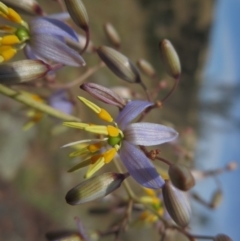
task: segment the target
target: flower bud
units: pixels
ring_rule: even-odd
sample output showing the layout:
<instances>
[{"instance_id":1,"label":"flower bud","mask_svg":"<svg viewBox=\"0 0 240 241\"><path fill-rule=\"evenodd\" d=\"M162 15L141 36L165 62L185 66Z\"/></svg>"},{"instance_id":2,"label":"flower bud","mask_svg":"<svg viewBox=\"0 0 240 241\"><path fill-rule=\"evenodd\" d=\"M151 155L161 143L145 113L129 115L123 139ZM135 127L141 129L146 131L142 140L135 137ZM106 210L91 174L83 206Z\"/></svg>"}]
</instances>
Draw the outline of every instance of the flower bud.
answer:
<instances>
[{"instance_id":1,"label":"flower bud","mask_svg":"<svg viewBox=\"0 0 240 241\"><path fill-rule=\"evenodd\" d=\"M11 7L20 12L22 12L26 14L33 15L38 15L42 16L43 15L43 11L39 4L34 0L23 0L19 1L13 0L3 0L2 2L6 4L10 7Z\"/></svg>"},{"instance_id":2,"label":"flower bud","mask_svg":"<svg viewBox=\"0 0 240 241\"><path fill-rule=\"evenodd\" d=\"M217 234L219 235L215 236L213 240L216 241L233 241L230 237L224 234Z\"/></svg>"},{"instance_id":3,"label":"flower bud","mask_svg":"<svg viewBox=\"0 0 240 241\"><path fill-rule=\"evenodd\" d=\"M110 89L94 83L85 83L81 85L80 88L84 90L97 99L107 104L113 105L118 107L122 109L126 104L125 100L118 95L113 91Z\"/></svg>"},{"instance_id":4,"label":"flower bud","mask_svg":"<svg viewBox=\"0 0 240 241\"><path fill-rule=\"evenodd\" d=\"M153 66L147 61L143 59L139 59L137 62L137 65L142 72L148 76L153 78L154 77L156 76L156 72Z\"/></svg>"},{"instance_id":5,"label":"flower bud","mask_svg":"<svg viewBox=\"0 0 240 241\"><path fill-rule=\"evenodd\" d=\"M88 179L78 185L69 191L65 197L68 204L72 205L76 205L102 198L117 189L121 184L124 180L126 178L130 175L129 174L125 174L108 172Z\"/></svg>"},{"instance_id":6,"label":"flower bud","mask_svg":"<svg viewBox=\"0 0 240 241\"><path fill-rule=\"evenodd\" d=\"M85 31L88 30L89 19L88 16L86 9L82 1L80 0L65 0L65 4L70 15L72 19L75 23L75 24L81 28Z\"/></svg>"},{"instance_id":7,"label":"flower bud","mask_svg":"<svg viewBox=\"0 0 240 241\"><path fill-rule=\"evenodd\" d=\"M109 23L105 23L104 25L104 29L107 36L111 43L117 48L119 48L121 43L120 37L119 36L116 30L111 23L107 22Z\"/></svg>"},{"instance_id":8,"label":"flower bud","mask_svg":"<svg viewBox=\"0 0 240 241\"><path fill-rule=\"evenodd\" d=\"M119 52L109 47L104 46L100 46L97 50L97 52L99 56L112 72L120 78L131 83L141 83L141 80L139 72L135 65L125 56Z\"/></svg>"},{"instance_id":9,"label":"flower bud","mask_svg":"<svg viewBox=\"0 0 240 241\"><path fill-rule=\"evenodd\" d=\"M159 43L160 55L164 64L165 67L168 74L176 79L180 77L181 71L181 66L179 58L177 53L170 41L166 39L164 39Z\"/></svg>"},{"instance_id":10,"label":"flower bud","mask_svg":"<svg viewBox=\"0 0 240 241\"><path fill-rule=\"evenodd\" d=\"M184 166L179 164L174 164L169 167L168 173L172 183L174 186L183 191L186 191L190 189L195 185L195 181L193 176L187 167Z\"/></svg>"},{"instance_id":11,"label":"flower bud","mask_svg":"<svg viewBox=\"0 0 240 241\"><path fill-rule=\"evenodd\" d=\"M46 73L50 70L50 66L39 60L20 60L22 61L11 62L13 63L1 64L0 67L0 84L15 84L22 83L38 79L39 78L44 77Z\"/></svg>"},{"instance_id":12,"label":"flower bud","mask_svg":"<svg viewBox=\"0 0 240 241\"><path fill-rule=\"evenodd\" d=\"M163 198L165 206L168 212L171 217L178 225L183 227L187 226L190 220L191 210L191 208L189 202L185 193L177 189L173 186L172 185L170 181L166 180L165 179L165 184L162 189Z\"/></svg>"},{"instance_id":13,"label":"flower bud","mask_svg":"<svg viewBox=\"0 0 240 241\"><path fill-rule=\"evenodd\" d=\"M211 207L215 209L215 208L219 207L219 206L221 203L223 198L223 194L221 190L219 189L215 191L212 196L211 201Z\"/></svg>"}]
</instances>

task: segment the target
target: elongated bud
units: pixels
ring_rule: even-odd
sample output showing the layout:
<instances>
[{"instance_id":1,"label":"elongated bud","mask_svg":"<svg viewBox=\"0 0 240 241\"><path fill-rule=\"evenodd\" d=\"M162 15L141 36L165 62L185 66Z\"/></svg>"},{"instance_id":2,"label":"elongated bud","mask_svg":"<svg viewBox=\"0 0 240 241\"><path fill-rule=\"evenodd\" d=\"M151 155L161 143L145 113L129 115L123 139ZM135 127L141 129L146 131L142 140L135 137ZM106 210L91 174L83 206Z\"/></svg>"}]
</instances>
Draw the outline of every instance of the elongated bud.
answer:
<instances>
[{"instance_id":1,"label":"elongated bud","mask_svg":"<svg viewBox=\"0 0 240 241\"><path fill-rule=\"evenodd\" d=\"M189 202L185 193L177 189L167 180L165 180L165 184L162 189L163 198L165 206L168 212L171 217L178 225L183 227L187 226L190 220L191 210L191 208Z\"/></svg>"},{"instance_id":2,"label":"elongated bud","mask_svg":"<svg viewBox=\"0 0 240 241\"><path fill-rule=\"evenodd\" d=\"M144 59L140 59L137 61L137 65L142 72L146 75L152 78L156 76L156 72L154 68L149 62Z\"/></svg>"},{"instance_id":3,"label":"elongated bud","mask_svg":"<svg viewBox=\"0 0 240 241\"><path fill-rule=\"evenodd\" d=\"M230 237L224 234L218 234L218 235L214 237L214 241L233 241Z\"/></svg>"},{"instance_id":4,"label":"elongated bud","mask_svg":"<svg viewBox=\"0 0 240 241\"><path fill-rule=\"evenodd\" d=\"M99 56L112 72L120 78L131 83L141 83L141 80L139 72L135 65L125 56L119 52L112 48L105 46L100 46L97 50L97 52Z\"/></svg>"},{"instance_id":5,"label":"elongated bud","mask_svg":"<svg viewBox=\"0 0 240 241\"><path fill-rule=\"evenodd\" d=\"M81 28L85 31L87 31L89 27L89 20L87 12L85 7L82 1L80 0L65 0L65 4L69 13L71 17L75 23L75 24Z\"/></svg>"},{"instance_id":6,"label":"elongated bud","mask_svg":"<svg viewBox=\"0 0 240 241\"><path fill-rule=\"evenodd\" d=\"M69 191L65 197L68 204L72 205L76 205L102 198L117 189L129 174L125 174L108 172L88 179L85 181L81 183Z\"/></svg>"},{"instance_id":7,"label":"elongated bud","mask_svg":"<svg viewBox=\"0 0 240 241\"><path fill-rule=\"evenodd\" d=\"M39 4L34 0L18 0L20 1L14 0L3 0L2 2L8 5L8 6L13 8L19 12L22 12L26 14L33 15L38 15L42 16L43 15L43 11Z\"/></svg>"},{"instance_id":8,"label":"elongated bud","mask_svg":"<svg viewBox=\"0 0 240 241\"><path fill-rule=\"evenodd\" d=\"M187 167L184 166L179 164L174 164L169 167L168 173L172 183L174 186L183 191L186 191L190 189L195 185L195 181L193 176Z\"/></svg>"},{"instance_id":9,"label":"elongated bud","mask_svg":"<svg viewBox=\"0 0 240 241\"><path fill-rule=\"evenodd\" d=\"M118 95L113 91L112 90L97 84L93 83L85 83L81 85L80 88L84 90L97 99L107 104L113 105L118 107L122 109L126 104L125 100Z\"/></svg>"},{"instance_id":10,"label":"elongated bud","mask_svg":"<svg viewBox=\"0 0 240 241\"><path fill-rule=\"evenodd\" d=\"M3 84L15 84L22 83L38 79L45 76L46 73L50 70L50 66L39 60L20 60L22 61L11 62L13 63L1 64L0 67L0 83Z\"/></svg>"},{"instance_id":11,"label":"elongated bud","mask_svg":"<svg viewBox=\"0 0 240 241\"><path fill-rule=\"evenodd\" d=\"M108 22L104 24L104 29L107 36L109 40L114 46L115 48L119 48L121 43L121 41L119 35L116 30L112 24Z\"/></svg>"},{"instance_id":12,"label":"elongated bud","mask_svg":"<svg viewBox=\"0 0 240 241\"><path fill-rule=\"evenodd\" d=\"M215 191L212 196L211 201L211 207L215 209L215 208L219 207L219 206L221 203L223 198L223 194L221 190L219 189Z\"/></svg>"},{"instance_id":13,"label":"elongated bud","mask_svg":"<svg viewBox=\"0 0 240 241\"><path fill-rule=\"evenodd\" d=\"M164 64L165 67L168 74L176 79L180 77L181 71L181 66L179 58L177 53L175 49L169 40L165 39L159 43L160 55Z\"/></svg>"}]
</instances>

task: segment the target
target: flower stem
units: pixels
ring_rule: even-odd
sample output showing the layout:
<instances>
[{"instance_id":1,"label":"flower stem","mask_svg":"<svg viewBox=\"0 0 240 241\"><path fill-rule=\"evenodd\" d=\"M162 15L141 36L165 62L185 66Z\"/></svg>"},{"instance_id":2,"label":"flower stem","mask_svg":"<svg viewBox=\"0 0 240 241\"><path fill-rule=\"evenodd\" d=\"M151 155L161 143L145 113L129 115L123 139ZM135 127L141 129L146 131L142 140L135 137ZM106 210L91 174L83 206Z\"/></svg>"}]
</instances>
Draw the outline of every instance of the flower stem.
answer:
<instances>
[{"instance_id":1,"label":"flower stem","mask_svg":"<svg viewBox=\"0 0 240 241\"><path fill-rule=\"evenodd\" d=\"M37 110L50 115L59 119L66 121L80 121L80 119L74 116L69 115L55 109L43 103L40 103L30 98L20 91L17 91L4 85L1 85L0 83L0 93L26 105Z\"/></svg>"},{"instance_id":2,"label":"flower stem","mask_svg":"<svg viewBox=\"0 0 240 241\"><path fill-rule=\"evenodd\" d=\"M126 179L123 183L125 189L129 197L133 200L137 200L137 199L130 186L127 180ZM115 157L114 159L114 164L119 172L123 173L122 169L118 162L118 161Z\"/></svg>"}]
</instances>

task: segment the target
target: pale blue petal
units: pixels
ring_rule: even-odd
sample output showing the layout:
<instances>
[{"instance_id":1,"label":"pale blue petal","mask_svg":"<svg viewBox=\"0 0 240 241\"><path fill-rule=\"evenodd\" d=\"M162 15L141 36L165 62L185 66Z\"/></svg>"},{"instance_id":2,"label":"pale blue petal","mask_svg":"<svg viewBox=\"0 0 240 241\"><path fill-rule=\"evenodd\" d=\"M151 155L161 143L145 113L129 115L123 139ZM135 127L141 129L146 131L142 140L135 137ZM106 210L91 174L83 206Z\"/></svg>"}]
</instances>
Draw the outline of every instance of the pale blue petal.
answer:
<instances>
[{"instance_id":1,"label":"pale blue petal","mask_svg":"<svg viewBox=\"0 0 240 241\"><path fill-rule=\"evenodd\" d=\"M73 103L71 103L67 97L67 95L66 91L62 90L52 93L48 101L50 106L62 112L69 114L71 114L73 109Z\"/></svg>"},{"instance_id":2,"label":"pale blue petal","mask_svg":"<svg viewBox=\"0 0 240 241\"><path fill-rule=\"evenodd\" d=\"M177 138L178 134L175 130L169 127L163 125L151 123L144 123L140 122L142 123L137 123L129 124L125 130L124 131L124 138L131 143L137 145L150 146L159 145L168 142L172 141L176 138Z\"/></svg>"},{"instance_id":3,"label":"pale blue petal","mask_svg":"<svg viewBox=\"0 0 240 241\"><path fill-rule=\"evenodd\" d=\"M68 12L61 12L59 13L51 14L47 16L47 18L51 18L56 19L61 21L65 21L71 19L71 18Z\"/></svg>"},{"instance_id":4,"label":"pale blue petal","mask_svg":"<svg viewBox=\"0 0 240 241\"><path fill-rule=\"evenodd\" d=\"M31 21L29 25L31 37L33 35L45 34L43 35L55 35L64 37L69 38L73 40L78 42L78 38L77 35L73 29L63 22L56 19L43 17L38 17L40 18L35 18Z\"/></svg>"},{"instance_id":5,"label":"pale blue petal","mask_svg":"<svg viewBox=\"0 0 240 241\"><path fill-rule=\"evenodd\" d=\"M145 154L135 146L131 144L126 141L123 141L122 146L119 152L120 157L126 168L132 177L140 184L145 187L153 189L157 189L161 188L164 184L165 183L161 176L159 175L151 161L147 158Z\"/></svg>"},{"instance_id":6,"label":"pale blue petal","mask_svg":"<svg viewBox=\"0 0 240 241\"><path fill-rule=\"evenodd\" d=\"M39 57L45 61L48 62L48 60L50 60L70 66L76 66L76 67L85 65L85 61L83 59L77 52L66 45L61 38L58 38L55 36L40 34L39 35L35 35L31 37L29 44L32 50L33 54Z\"/></svg>"},{"instance_id":7,"label":"pale blue petal","mask_svg":"<svg viewBox=\"0 0 240 241\"><path fill-rule=\"evenodd\" d=\"M153 105L153 103L145 101L137 100L129 102L119 114L116 119L116 121L121 130L124 130L129 123L133 120L148 107Z\"/></svg>"}]
</instances>

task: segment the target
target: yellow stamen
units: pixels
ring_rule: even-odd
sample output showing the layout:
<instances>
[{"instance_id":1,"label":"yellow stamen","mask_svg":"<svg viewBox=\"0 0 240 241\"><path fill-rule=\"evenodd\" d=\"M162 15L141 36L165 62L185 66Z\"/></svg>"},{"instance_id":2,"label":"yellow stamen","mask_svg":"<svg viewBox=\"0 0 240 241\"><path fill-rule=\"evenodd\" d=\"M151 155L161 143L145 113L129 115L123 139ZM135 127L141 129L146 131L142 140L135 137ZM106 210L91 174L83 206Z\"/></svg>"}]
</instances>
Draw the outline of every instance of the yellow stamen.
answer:
<instances>
[{"instance_id":1,"label":"yellow stamen","mask_svg":"<svg viewBox=\"0 0 240 241\"><path fill-rule=\"evenodd\" d=\"M4 25L2 26L0 26L0 31L2 31L8 33L14 33L16 30L16 28L10 26Z\"/></svg>"},{"instance_id":2,"label":"yellow stamen","mask_svg":"<svg viewBox=\"0 0 240 241\"><path fill-rule=\"evenodd\" d=\"M91 157L89 157L87 158L81 162L70 169L69 168L68 172L73 172L78 170L82 168L90 165L91 163Z\"/></svg>"},{"instance_id":3,"label":"yellow stamen","mask_svg":"<svg viewBox=\"0 0 240 241\"><path fill-rule=\"evenodd\" d=\"M9 9L4 3L0 2L0 11L6 15L8 14L8 11Z\"/></svg>"},{"instance_id":4,"label":"yellow stamen","mask_svg":"<svg viewBox=\"0 0 240 241\"><path fill-rule=\"evenodd\" d=\"M96 113L97 113L99 118L108 122L112 122L113 120L113 119L109 113L105 110L101 108L92 102L82 97L78 97L79 99L80 100L91 109Z\"/></svg>"},{"instance_id":5,"label":"yellow stamen","mask_svg":"<svg viewBox=\"0 0 240 241\"><path fill-rule=\"evenodd\" d=\"M155 197L144 196L140 198L140 201L146 204L153 204L154 205L159 204L160 200L156 197Z\"/></svg>"},{"instance_id":6,"label":"yellow stamen","mask_svg":"<svg viewBox=\"0 0 240 241\"><path fill-rule=\"evenodd\" d=\"M16 23L17 23L21 24L23 20L22 19L20 15L14 10L12 8L8 8L8 12L7 16L9 19L10 20Z\"/></svg>"},{"instance_id":7,"label":"yellow stamen","mask_svg":"<svg viewBox=\"0 0 240 241\"><path fill-rule=\"evenodd\" d=\"M19 44L20 42L20 41L16 35L5 35L7 36L0 37L0 44L3 45L10 45Z\"/></svg>"},{"instance_id":8,"label":"yellow stamen","mask_svg":"<svg viewBox=\"0 0 240 241\"><path fill-rule=\"evenodd\" d=\"M119 135L120 131L119 129L113 126L109 126L111 125L107 126L108 135L112 137L115 137Z\"/></svg>"},{"instance_id":9,"label":"yellow stamen","mask_svg":"<svg viewBox=\"0 0 240 241\"><path fill-rule=\"evenodd\" d=\"M98 116L99 118L108 122L112 122L113 120L113 118L111 116L106 110L103 109L102 108L98 114Z\"/></svg>"},{"instance_id":10,"label":"yellow stamen","mask_svg":"<svg viewBox=\"0 0 240 241\"><path fill-rule=\"evenodd\" d=\"M100 157L94 164L90 166L85 176L87 178L91 177L94 173L98 171L100 168L104 166L105 162L104 163L104 158L102 157Z\"/></svg>"},{"instance_id":11,"label":"yellow stamen","mask_svg":"<svg viewBox=\"0 0 240 241\"><path fill-rule=\"evenodd\" d=\"M63 125L66 126L74 128L83 129L84 129L89 126L89 124L76 122L64 122Z\"/></svg>"},{"instance_id":12,"label":"yellow stamen","mask_svg":"<svg viewBox=\"0 0 240 241\"><path fill-rule=\"evenodd\" d=\"M17 52L18 51L14 48L10 46L0 46L0 63L6 61L10 60Z\"/></svg>"},{"instance_id":13,"label":"yellow stamen","mask_svg":"<svg viewBox=\"0 0 240 241\"><path fill-rule=\"evenodd\" d=\"M87 147L88 150L93 153L101 149L102 145L102 143L94 143L96 144L92 144Z\"/></svg>"},{"instance_id":14,"label":"yellow stamen","mask_svg":"<svg viewBox=\"0 0 240 241\"><path fill-rule=\"evenodd\" d=\"M156 194L154 190L146 188L144 188L145 193L149 196L154 197L156 197Z\"/></svg>"},{"instance_id":15,"label":"yellow stamen","mask_svg":"<svg viewBox=\"0 0 240 241\"><path fill-rule=\"evenodd\" d=\"M106 164L110 162L111 160L112 162L112 160L116 154L116 152L117 152L115 148L111 148L111 149L104 153L103 156L104 157L104 161Z\"/></svg>"},{"instance_id":16,"label":"yellow stamen","mask_svg":"<svg viewBox=\"0 0 240 241\"><path fill-rule=\"evenodd\" d=\"M89 132L91 132L97 134L108 135L108 130L106 126L94 125L96 126L89 126L83 129Z\"/></svg>"},{"instance_id":17,"label":"yellow stamen","mask_svg":"<svg viewBox=\"0 0 240 241\"><path fill-rule=\"evenodd\" d=\"M100 113L101 110L102 109L90 101L86 99L83 97L79 97L81 96L78 97L80 101L81 101L96 113L98 113L96 114Z\"/></svg>"}]
</instances>

